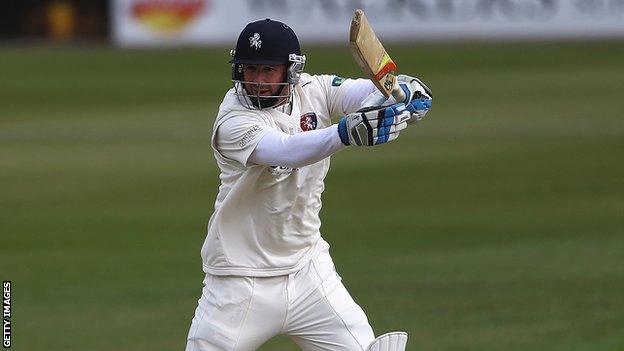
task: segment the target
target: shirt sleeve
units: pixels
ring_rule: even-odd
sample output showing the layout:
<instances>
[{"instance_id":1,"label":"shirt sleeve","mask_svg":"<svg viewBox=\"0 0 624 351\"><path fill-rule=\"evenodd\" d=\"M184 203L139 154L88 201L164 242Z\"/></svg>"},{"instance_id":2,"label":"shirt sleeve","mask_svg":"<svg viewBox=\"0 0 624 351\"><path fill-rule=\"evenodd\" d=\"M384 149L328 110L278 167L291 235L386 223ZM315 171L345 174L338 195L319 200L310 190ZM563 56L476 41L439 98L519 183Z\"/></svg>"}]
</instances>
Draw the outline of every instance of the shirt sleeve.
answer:
<instances>
[{"instance_id":1,"label":"shirt sleeve","mask_svg":"<svg viewBox=\"0 0 624 351\"><path fill-rule=\"evenodd\" d=\"M262 138L268 131L274 129L269 126L260 117L244 115L246 116L234 116L227 119L219 125L215 135L215 143L216 151L220 153L225 158L236 161L244 166L248 166L248 159Z\"/></svg>"},{"instance_id":2,"label":"shirt sleeve","mask_svg":"<svg viewBox=\"0 0 624 351\"><path fill-rule=\"evenodd\" d=\"M341 102L343 114L348 114L359 110L361 106L364 99L373 92L376 91L376 87L370 80L366 79L351 79L345 82L346 86L345 85L344 91Z\"/></svg>"},{"instance_id":3,"label":"shirt sleeve","mask_svg":"<svg viewBox=\"0 0 624 351\"><path fill-rule=\"evenodd\" d=\"M321 75L316 77L321 87L325 91L328 109L332 118L337 118L356 111L360 108L362 102L368 95L377 89L369 79L347 79L333 75Z\"/></svg>"},{"instance_id":4,"label":"shirt sleeve","mask_svg":"<svg viewBox=\"0 0 624 351\"><path fill-rule=\"evenodd\" d=\"M269 166L283 166L297 168L309 165L317 162L325 158L346 147L340 140L336 124L327 128L299 133L290 135L274 129L268 130L257 144L257 146L249 158L249 161L257 164Z\"/></svg>"}]
</instances>

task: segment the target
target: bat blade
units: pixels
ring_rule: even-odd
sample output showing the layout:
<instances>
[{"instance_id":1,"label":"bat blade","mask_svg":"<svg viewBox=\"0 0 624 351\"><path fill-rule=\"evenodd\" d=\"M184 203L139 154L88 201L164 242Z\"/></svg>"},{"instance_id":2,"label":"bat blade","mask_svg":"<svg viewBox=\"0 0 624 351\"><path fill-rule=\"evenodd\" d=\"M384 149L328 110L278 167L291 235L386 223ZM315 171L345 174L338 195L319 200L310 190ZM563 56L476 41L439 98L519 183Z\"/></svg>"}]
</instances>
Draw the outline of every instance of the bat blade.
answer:
<instances>
[{"instance_id":1,"label":"bat blade","mask_svg":"<svg viewBox=\"0 0 624 351\"><path fill-rule=\"evenodd\" d=\"M357 9L351 22L349 39L351 52L356 62L365 74L386 98L394 96L397 101L405 101L405 96L403 92L399 87L396 78L394 74L397 70L397 66L385 49L377 37L364 13L361 9Z\"/></svg>"}]
</instances>

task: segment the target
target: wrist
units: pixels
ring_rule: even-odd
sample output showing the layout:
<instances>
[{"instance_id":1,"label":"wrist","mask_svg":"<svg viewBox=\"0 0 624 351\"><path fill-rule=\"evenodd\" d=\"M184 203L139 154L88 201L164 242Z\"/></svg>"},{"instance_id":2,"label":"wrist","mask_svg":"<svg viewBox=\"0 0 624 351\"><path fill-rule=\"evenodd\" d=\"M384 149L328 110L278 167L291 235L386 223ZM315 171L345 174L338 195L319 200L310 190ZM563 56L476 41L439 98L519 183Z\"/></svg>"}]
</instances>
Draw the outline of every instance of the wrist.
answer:
<instances>
[{"instance_id":1,"label":"wrist","mask_svg":"<svg viewBox=\"0 0 624 351\"><path fill-rule=\"evenodd\" d=\"M350 145L347 128L346 122L346 118L344 117L343 116L337 125L337 128L338 134L342 143L347 146Z\"/></svg>"}]
</instances>

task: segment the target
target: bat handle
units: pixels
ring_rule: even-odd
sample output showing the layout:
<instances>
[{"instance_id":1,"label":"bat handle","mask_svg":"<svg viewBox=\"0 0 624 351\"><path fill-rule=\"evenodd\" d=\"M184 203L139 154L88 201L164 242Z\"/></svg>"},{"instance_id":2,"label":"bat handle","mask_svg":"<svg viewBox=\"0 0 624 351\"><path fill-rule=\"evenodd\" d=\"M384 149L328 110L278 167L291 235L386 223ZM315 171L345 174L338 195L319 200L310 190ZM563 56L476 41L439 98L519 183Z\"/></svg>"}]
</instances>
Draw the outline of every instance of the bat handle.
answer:
<instances>
[{"instance_id":1,"label":"bat handle","mask_svg":"<svg viewBox=\"0 0 624 351\"><path fill-rule=\"evenodd\" d=\"M393 89L391 93L395 100L395 101L400 102L404 102L407 98L407 97L403 89L399 86L398 81L395 80L395 83ZM406 122L409 124L415 123L417 119L411 118Z\"/></svg>"},{"instance_id":2,"label":"bat handle","mask_svg":"<svg viewBox=\"0 0 624 351\"><path fill-rule=\"evenodd\" d=\"M399 85L397 80L395 79L394 85L391 93L392 95L395 99L395 101L400 102L404 102L406 99L407 98L404 91L403 90Z\"/></svg>"}]
</instances>

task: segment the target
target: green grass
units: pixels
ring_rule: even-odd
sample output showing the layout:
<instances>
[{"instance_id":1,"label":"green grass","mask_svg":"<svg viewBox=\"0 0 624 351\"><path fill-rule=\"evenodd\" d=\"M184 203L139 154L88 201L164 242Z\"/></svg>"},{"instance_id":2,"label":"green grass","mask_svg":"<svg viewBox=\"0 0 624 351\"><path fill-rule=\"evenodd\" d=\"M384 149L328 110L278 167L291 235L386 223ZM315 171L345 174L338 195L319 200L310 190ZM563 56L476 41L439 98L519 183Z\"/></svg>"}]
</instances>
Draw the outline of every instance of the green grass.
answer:
<instances>
[{"instance_id":1,"label":"green grass","mask_svg":"<svg viewBox=\"0 0 624 351\"><path fill-rule=\"evenodd\" d=\"M401 328L411 333L410 350L624 350L624 98L624 45L620 42L552 44L458 44L390 47L403 72L419 74L435 92L434 106L426 120L405 132L396 143L369 150L349 149L334 156L324 196L323 232L346 286L367 313L377 334ZM209 143L213 118L229 83L228 50L117 50L101 48L61 49L14 47L0 51L0 277L13 282L14 350L181 350L202 284L199 250L219 183ZM359 76L346 47L308 49L308 72ZM276 337L262 350L296 350L287 337Z\"/></svg>"}]
</instances>

